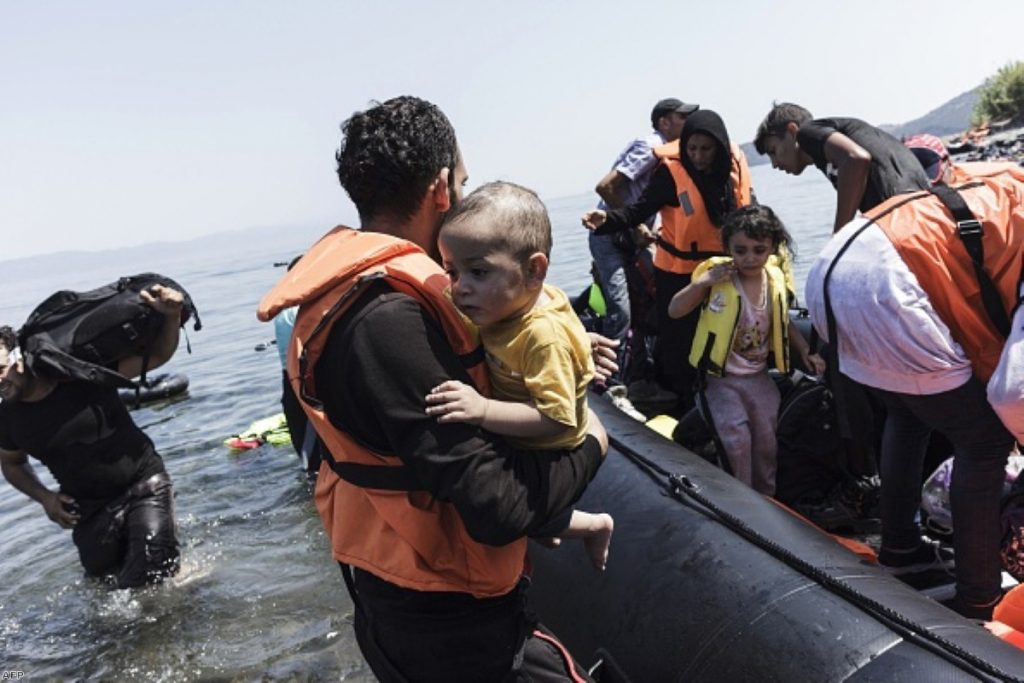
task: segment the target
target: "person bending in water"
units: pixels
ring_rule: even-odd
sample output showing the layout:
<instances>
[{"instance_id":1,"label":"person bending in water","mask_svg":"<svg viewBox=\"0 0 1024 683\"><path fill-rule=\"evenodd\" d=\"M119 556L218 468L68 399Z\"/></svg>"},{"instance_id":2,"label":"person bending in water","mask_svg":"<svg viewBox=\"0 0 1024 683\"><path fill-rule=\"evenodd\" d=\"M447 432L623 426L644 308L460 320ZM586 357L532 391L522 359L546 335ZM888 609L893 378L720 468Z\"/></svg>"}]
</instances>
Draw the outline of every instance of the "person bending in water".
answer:
<instances>
[{"instance_id":1,"label":"person bending in water","mask_svg":"<svg viewBox=\"0 0 1024 683\"><path fill-rule=\"evenodd\" d=\"M485 351L493 398L486 398L470 385L451 379L433 388L426 398L428 415L435 416L439 422L468 422L494 433L511 437L512 444L531 449L574 449L581 444L588 430L587 385L594 375L589 338L563 291L545 283L551 246L551 224L543 203L532 191L512 183L494 182L478 188L451 211L443 224L438 243L443 265L450 277L452 297L457 308L478 327ZM559 536L583 539L594 566L604 570L614 523L610 515L573 511L567 528Z\"/></svg>"},{"instance_id":2,"label":"person bending in water","mask_svg":"<svg viewBox=\"0 0 1024 683\"><path fill-rule=\"evenodd\" d=\"M83 381L59 382L31 371L20 354L13 328L0 326L0 469L8 482L41 505L49 518L65 529L73 529L72 536L87 574L98 576L112 575L118 589L159 582L177 573L179 566L179 548L174 525L172 483L151 440L133 421L115 389ZM160 338L151 351L147 369L152 370L167 361L177 347L183 294L173 289L156 285L141 294L145 301L165 317ZM41 483L27 459L29 453L47 466L60 486L56 492ZM121 360L116 370L128 378L139 375L144 365L141 356Z\"/></svg>"},{"instance_id":3,"label":"person bending in water","mask_svg":"<svg viewBox=\"0 0 1024 683\"><path fill-rule=\"evenodd\" d=\"M767 371L770 358L777 371L789 372L789 349L796 351L805 367L820 375L825 369L822 357L811 353L807 341L798 333L788 334L786 277L779 265L779 249L792 241L783 224L768 206L746 206L727 215L721 231L722 244L730 256L707 259L695 269L692 282L673 297L667 310L671 317L683 317L701 305L700 316L689 359L704 380L705 407L701 407L713 425L735 477L769 497L774 494L777 444L775 431L780 399L779 391Z\"/></svg>"}]
</instances>

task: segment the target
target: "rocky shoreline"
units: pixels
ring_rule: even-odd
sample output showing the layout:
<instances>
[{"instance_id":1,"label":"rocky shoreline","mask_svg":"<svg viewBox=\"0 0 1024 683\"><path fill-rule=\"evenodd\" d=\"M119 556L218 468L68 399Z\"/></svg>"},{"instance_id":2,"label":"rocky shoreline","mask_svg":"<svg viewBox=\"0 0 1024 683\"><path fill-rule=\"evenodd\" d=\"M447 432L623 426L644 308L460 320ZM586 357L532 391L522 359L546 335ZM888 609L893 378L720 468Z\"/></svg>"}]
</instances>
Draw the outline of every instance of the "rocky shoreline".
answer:
<instances>
[{"instance_id":1,"label":"rocky shoreline","mask_svg":"<svg viewBox=\"0 0 1024 683\"><path fill-rule=\"evenodd\" d=\"M953 161L986 161L1011 160L1024 166L1024 126L1004 127L996 131L986 128L972 129L958 135L946 136L942 138Z\"/></svg>"}]
</instances>

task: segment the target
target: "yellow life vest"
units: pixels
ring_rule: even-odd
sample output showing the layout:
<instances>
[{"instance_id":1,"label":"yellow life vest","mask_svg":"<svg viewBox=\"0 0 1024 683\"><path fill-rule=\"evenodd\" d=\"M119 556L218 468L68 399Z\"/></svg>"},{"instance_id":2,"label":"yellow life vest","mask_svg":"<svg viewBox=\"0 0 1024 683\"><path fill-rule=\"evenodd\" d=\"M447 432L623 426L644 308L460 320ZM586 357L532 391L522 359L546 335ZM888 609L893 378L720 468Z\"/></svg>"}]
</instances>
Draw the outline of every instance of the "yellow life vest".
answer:
<instances>
[{"instance_id":1,"label":"yellow life vest","mask_svg":"<svg viewBox=\"0 0 1024 683\"><path fill-rule=\"evenodd\" d=\"M526 538L496 548L473 540L454 504L436 500L428 491L418 489L414 472L392 453L376 453L331 423L316 395L315 368L333 325L368 283L382 278L391 288L415 299L439 324L481 392L488 392L486 367L478 338L464 323L445 291L450 282L438 264L412 242L377 233L366 233L338 226L309 250L299 262L261 301L257 316L266 322L286 307L300 305L288 352L287 375L303 408L329 452L320 467L314 498L336 560L361 568L399 586L421 591L455 591L482 597L505 595L515 587L525 567Z\"/></svg>"},{"instance_id":2,"label":"yellow life vest","mask_svg":"<svg viewBox=\"0 0 1024 683\"><path fill-rule=\"evenodd\" d=\"M741 310L741 294L730 279L712 286L702 305L698 324L689 356L689 363L694 367L715 376L722 376L729 353L733 345ZM771 337L769 345L774 367L782 372L789 372L788 333L788 292L785 275L778 264L778 258L772 255L765 267L768 277L768 301L771 319ZM694 280L716 264L733 262L731 257L713 257L701 263L693 273Z\"/></svg>"}]
</instances>

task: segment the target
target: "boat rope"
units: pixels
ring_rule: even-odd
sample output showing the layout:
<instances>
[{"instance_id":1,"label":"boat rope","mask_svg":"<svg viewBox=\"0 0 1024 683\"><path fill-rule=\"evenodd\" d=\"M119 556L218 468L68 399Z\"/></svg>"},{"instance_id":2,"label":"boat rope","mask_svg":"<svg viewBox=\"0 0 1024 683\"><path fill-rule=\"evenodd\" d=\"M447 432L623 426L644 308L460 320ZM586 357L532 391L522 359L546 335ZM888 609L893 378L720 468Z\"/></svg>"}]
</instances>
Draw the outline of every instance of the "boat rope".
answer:
<instances>
[{"instance_id":1,"label":"boat rope","mask_svg":"<svg viewBox=\"0 0 1024 683\"><path fill-rule=\"evenodd\" d=\"M619 439L609 433L609 441L662 487L668 495L719 522L734 532L821 586L863 609L910 642L930 651L956 666L984 680L1024 682L1024 678L1006 672L944 637L929 630L913 620L862 593L848 583L811 564L789 550L754 530L742 520L721 508L712 500L701 493L698 485L684 474L674 474L650 459L642 455Z\"/></svg>"}]
</instances>

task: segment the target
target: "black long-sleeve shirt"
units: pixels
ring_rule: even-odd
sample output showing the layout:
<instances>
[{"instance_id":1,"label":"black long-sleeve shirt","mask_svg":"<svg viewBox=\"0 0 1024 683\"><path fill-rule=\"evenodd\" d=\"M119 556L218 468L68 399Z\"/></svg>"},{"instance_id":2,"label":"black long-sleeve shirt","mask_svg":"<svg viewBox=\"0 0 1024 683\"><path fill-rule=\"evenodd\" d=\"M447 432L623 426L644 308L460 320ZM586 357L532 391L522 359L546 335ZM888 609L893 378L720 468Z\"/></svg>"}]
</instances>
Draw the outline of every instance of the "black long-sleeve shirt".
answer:
<instances>
[{"instance_id":1,"label":"black long-sleeve shirt","mask_svg":"<svg viewBox=\"0 0 1024 683\"><path fill-rule=\"evenodd\" d=\"M609 234L617 231L634 227L666 206L680 207L678 196L676 194L675 182L667 166L663 162L653 172L650 182L635 203L626 206L622 208L608 211L605 223L594 231L597 234Z\"/></svg>"},{"instance_id":2,"label":"black long-sleeve shirt","mask_svg":"<svg viewBox=\"0 0 1024 683\"><path fill-rule=\"evenodd\" d=\"M501 546L525 535L543 537L564 531L573 505L602 462L599 443L591 435L574 451L529 451L513 449L498 437L466 423L440 423L425 414L425 398L431 388L450 378L473 384L437 323L411 297L391 291L384 283L374 283L333 326L315 373L317 389L330 422L373 451L396 455L413 470L426 491L456 507L470 535L478 542Z\"/></svg>"}]
</instances>

